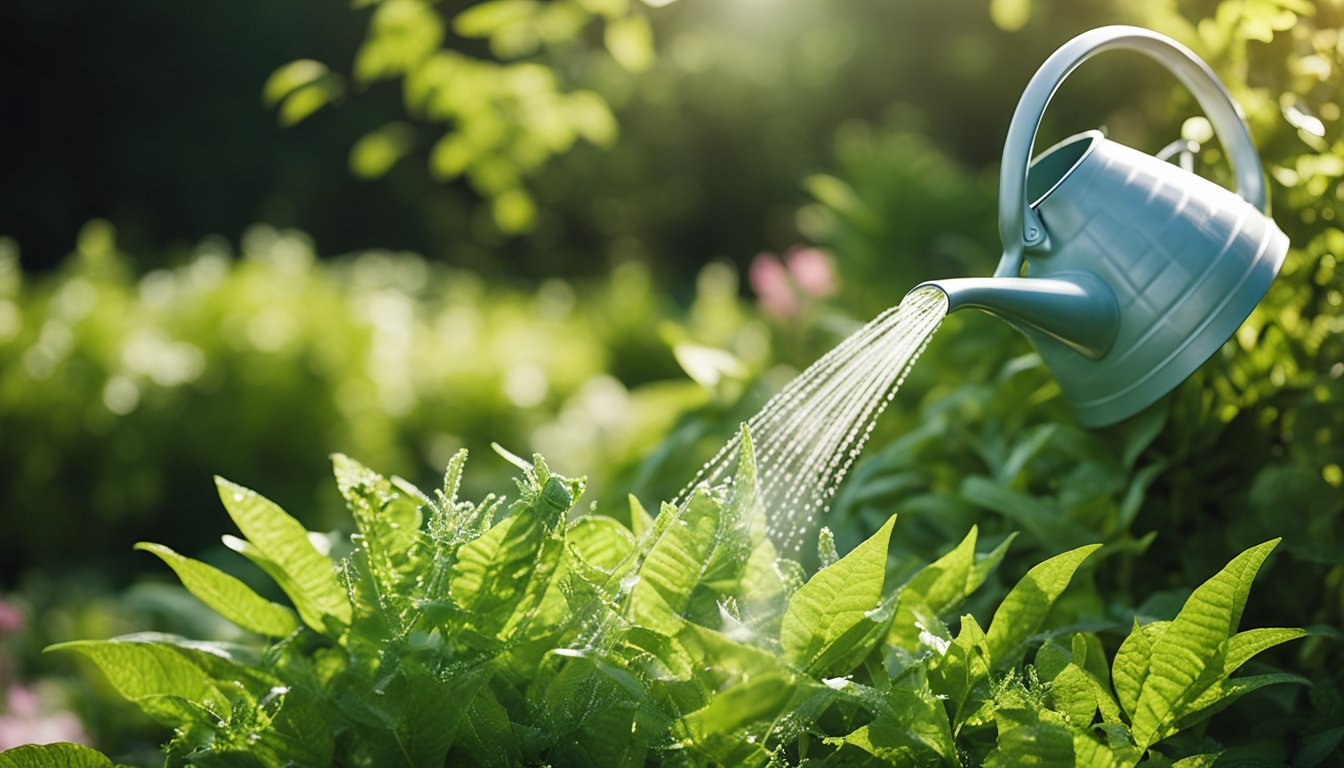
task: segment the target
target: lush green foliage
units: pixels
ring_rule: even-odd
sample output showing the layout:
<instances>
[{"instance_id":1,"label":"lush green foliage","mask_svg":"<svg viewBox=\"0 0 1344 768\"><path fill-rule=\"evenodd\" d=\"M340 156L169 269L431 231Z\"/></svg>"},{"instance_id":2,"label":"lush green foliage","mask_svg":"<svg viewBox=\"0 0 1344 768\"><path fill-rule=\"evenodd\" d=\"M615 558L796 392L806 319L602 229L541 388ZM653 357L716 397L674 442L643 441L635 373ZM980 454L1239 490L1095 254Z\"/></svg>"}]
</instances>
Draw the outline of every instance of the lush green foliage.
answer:
<instances>
[{"instance_id":1,"label":"lush green foliage","mask_svg":"<svg viewBox=\"0 0 1344 768\"><path fill-rule=\"evenodd\" d=\"M731 275L711 267L687 312L656 293L647 270L632 263L599 283L574 285L554 279L531 291L489 286L472 274L439 266L409 254L370 252L339 261L319 262L303 236L260 227L248 232L236 261L218 241L203 243L182 266L137 277L104 223L87 226L78 252L58 276L24 276L13 251L0 241L0 434L0 508L41 510L0 540L0 572L8 579L34 564L79 560L159 534L194 553L207 544L200 520L222 520L212 499L188 479L212 470L260 478L282 502L294 505L321 492L303 519L313 528L336 525L339 500L325 485L322 455L342 448L409 474L431 473L461 447L484 451L492 438L564 456L562 470L594 466L595 478L618 500L637 459L670 428L682 411L708 404L707 392L684 375L676 360L701 345L734 349L746 367L759 366L769 352L767 332L744 313ZM472 491L497 485L507 477L482 471ZM75 524L88 534L73 542L66 534Z\"/></svg>"},{"instance_id":2,"label":"lush green foliage","mask_svg":"<svg viewBox=\"0 0 1344 768\"><path fill-rule=\"evenodd\" d=\"M466 176L473 188L490 202L492 218L500 231L511 234L533 228L538 212L524 182L554 155L566 153L579 139L609 147L617 138L617 124L605 99L592 90L566 88L556 67L526 60L543 49L581 47L586 28L600 21L605 49L616 63L634 73L648 69L653 59L652 34L646 14L631 0L562 0L543 4L534 0L491 0L470 4L446 21L433 3L422 0L368 0L355 6L375 5L368 22L368 32L355 57L352 76L360 86L387 79L401 79L406 109L411 116L449 128L430 150L430 168L441 181ZM277 106L282 124L295 124L345 93L345 78L318 61L303 58L278 68L265 84L265 99ZM362 137L350 151L350 168L359 177L380 177L414 147L414 130L401 121L385 124ZM472 41L488 42L489 56L472 55Z\"/></svg>"},{"instance_id":3,"label":"lush green foliage","mask_svg":"<svg viewBox=\"0 0 1344 768\"><path fill-rule=\"evenodd\" d=\"M1233 676L1253 655L1304 634L1292 628L1237 631L1254 575L1277 542L1252 547L1195 590L1173 621L1134 623L1109 662L1101 635L1050 620L1052 609L1097 544L1071 549L1030 568L983 625L961 605L1000 563L1012 538L981 554L975 527L954 549L901 581L892 577L888 554L895 517L842 558L823 535L821 569L806 579L801 565L777 554L766 535L749 437L733 484L698 488L687 503L651 516L631 497L631 527L579 506L585 483L554 474L539 456L529 463L502 452L523 471L514 502L492 495L475 504L458 499L466 452L454 456L441 487L430 494L336 454L334 474L358 529L343 554L322 551L301 524L265 497L220 478L219 496L244 538L227 537L229 546L268 573L293 608L266 601L231 576L160 545L143 545L171 565L192 595L268 641L265 647L198 641L157 633L58 644L93 660L120 693L175 733L167 747L168 765L440 765L444 763L639 766L653 760L672 765L1024 765L1202 765L1215 758L1171 739L1259 687L1305 680L1281 673ZM7 755L5 766L107 765L59 747Z\"/></svg>"},{"instance_id":4,"label":"lush green foliage","mask_svg":"<svg viewBox=\"0 0 1344 768\"><path fill-rule=\"evenodd\" d=\"M1024 339L995 319L966 312L950 316L900 394L907 407L889 411L874 449L860 462L836 505L836 537L852 542L897 511L896 547L915 558L949 547L974 522L987 537L1018 529L1024 534L1007 562L1019 565L1086 542L1103 541L1109 561L1072 600L1116 621L1133 608L1154 619L1171 620L1192 584L1253 542L1284 537L1248 619L1256 624L1311 624L1321 631L1277 658L1284 667L1315 682L1309 694L1265 700L1259 707L1234 708L1207 729L1210 737L1241 745L1222 758L1229 764L1307 765L1338 761L1344 720L1344 656L1339 639L1344 620L1344 333L1340 175L1344 129L1336 102L1344 70L1344 57L1337 45L1341 8L1334 3L1223 3L1196 24L1188 4L1144 3L1134 5L1135 20L1176 36L1210 60L1244 105L1270 181L1275 217L1294 243L1282 271L1261 304L1225 348L1161 404L1123 425L1098 431L1079 429L1058 395L1058 387ZM900 253L938 262L939 273L895 259L890 271L906 282L938 275L988 275L994 262L993 239L963 248L942 239L903 250L896 232L866 226L842 201L861 201L873 221L895 220L907 209L899 174L869 170L897 168L919 134L895 126L849 134L838 145L834 177L845 193L819 199L822 241L843 254ZM1111 135L1152 152L1183 129L1195 138L1207 130L1188 94L1154 85L1138 132L1117 112ZM1047 116L1049 138L1088 127L1071 113L1073 94L1065 88ZM1107 84L1128 66L1120 55L1091 62L1076 75ZM1201 152L1200 172L1225 181L1228 171L1216 146ZM955 167L937 176L954 187L974 180Z\"/></svg>"}]
</instances>

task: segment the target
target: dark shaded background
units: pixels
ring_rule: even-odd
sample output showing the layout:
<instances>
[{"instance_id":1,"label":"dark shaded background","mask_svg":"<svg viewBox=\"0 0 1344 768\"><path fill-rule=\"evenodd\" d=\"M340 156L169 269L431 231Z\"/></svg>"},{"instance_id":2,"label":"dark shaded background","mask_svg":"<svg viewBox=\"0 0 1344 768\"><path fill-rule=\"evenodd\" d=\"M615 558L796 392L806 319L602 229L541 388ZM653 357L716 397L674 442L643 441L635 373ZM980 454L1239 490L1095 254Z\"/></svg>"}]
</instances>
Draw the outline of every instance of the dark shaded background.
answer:
<instances>
[{"instance_id":1,"label":"dark shaded background","mask_svg":"<svg viewBox=\"0 0 1344 768\"><path fill-rule=\"evenodd\" d=\"M762 248L783 248L799 240L789 217L803 195L797 179L830 163L832 135L848 118L879 122L895 104L915 127L970 167L992 170L1016 96L1042 54L1078 30L1125 15L1101 0L1056 4L1045 22L1008 35L994 28L985 10L954 3L851 2L818 8L782 7L748 20L709 3L679 2L655 13L660 43L704 29L781 61L781 76L763 83L725 63L689 74L667 61L613 98L624 136L611 153L583 146L552 164L534 184L546 214L535 233L504 239L475 220L476 197L465 185L436 183L424 169L424 150L443 129L420 125L420 152L402 161L384 178L370 183L353 179L345 166L349 148L360 135L403 114L397 84L377 84L291 128L281 128L261 98L262 83L276 67L297 58L315 58L347 72L370 13L316 0L177 3L155 0L93 5L62 0L6 0L0 6L0 171L0 231L20 242L25 270L49 270L70 251L79 226L96 217L113 222L123 248L150 268L213 233L234 241L252 222L297 227L311 234L322 255L375 247L408 250L493 274L590 274L632 254L683 280L713 257L743 261ZM1136 104L1139 83L1161 73L1140 65L1084 71L1068 84L1070 130L1085 128ZM821 80L808 68L805 36L826 23L847 44L843 63ZM682 179L658 198L659 180Z\"/></svg>"}]
</instances>

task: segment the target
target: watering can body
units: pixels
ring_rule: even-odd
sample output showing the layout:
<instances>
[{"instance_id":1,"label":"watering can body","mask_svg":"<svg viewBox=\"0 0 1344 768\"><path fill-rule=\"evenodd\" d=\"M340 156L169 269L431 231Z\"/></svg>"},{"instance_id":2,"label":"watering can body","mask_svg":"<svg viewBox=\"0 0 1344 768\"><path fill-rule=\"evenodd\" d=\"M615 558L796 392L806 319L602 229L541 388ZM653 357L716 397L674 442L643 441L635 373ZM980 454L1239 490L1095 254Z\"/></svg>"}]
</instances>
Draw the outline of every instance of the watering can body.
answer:
<instances>
[{"instance_id":1,"label":"watering can body","mask_svg":"<svg viewBox=\"0 0 1344 768\"><path fill-rule=\"evenodd\" d=\"M941 280L923 284L948 294L949 311L973 306L1001 316L1026 333L1057 378L1064 395L1084 425L1102 427L1140 411L1184 380L1231 336L1257 304L1278 271L1288 247L1287 237L1265 213L1263 173L1239 109L1207 66L1185 47L1153 32L1132 27L1107 27L1080 35L1047 60L1022 96L1007 139L1000 188L1000 228L1006 252L994 277ZM1179 167L1089 131L1055 145L1027 167L1041 113L1061 81L1082 61L1107 49L1135 49L1160 60L1189 86L1211 119L1237 173L1238 189L1235 193Z\"/></svg>"}]
</instances>

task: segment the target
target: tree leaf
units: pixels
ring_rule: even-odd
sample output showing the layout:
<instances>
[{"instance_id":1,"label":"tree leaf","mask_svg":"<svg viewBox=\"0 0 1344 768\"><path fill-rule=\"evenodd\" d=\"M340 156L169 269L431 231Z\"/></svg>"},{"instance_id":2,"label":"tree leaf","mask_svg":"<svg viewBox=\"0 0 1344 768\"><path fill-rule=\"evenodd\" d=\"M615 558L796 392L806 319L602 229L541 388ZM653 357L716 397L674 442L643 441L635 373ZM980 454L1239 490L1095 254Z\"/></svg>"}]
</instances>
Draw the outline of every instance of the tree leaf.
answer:
<instances>
[{"instance_id":1,"label":"tree leaf","mask_svg":"<svg viewBox=\"0 0 1344 768\"><path fill-rule=\"evenodd\" d=\"M607 49L615 60L623 67L634 74L647 70L653 63L654 59L653 35L647 17L641 14L632 14L608 21L604 38Z\"/></svg>"},{"instance_id":2,"label":"tree leaf","mask_svg":"<svg viewBox=\"0 0 1344 768\"><path fill-rule=\"evenodd\" d=\"M1101 545L1093 544L1068 551L1047 560L1030 569L1004 599L995 613L986 636L989 651L995 665L1000 666L1013 663L1015 651L1040 629L1052 605L1070 582L1079 565Z\"/></svg>"},{"instance_id":3,"label":"tree leaf","mask_svg":"<svg viewBox=\"0 0 1344 768\"><path fill-rule=\"evenodd\" d=\"M299 625L294 613L289 609L260 597L240 580L206 563L183 556L166 546L144 542L135 544L136 549L155 554L173 569L186 589L220 615L247 630L271 637L284 637L296 630Z\"/></svg>"},{"instance_id":4,"label":"tree leaf","mask_svg":"<svg viewBox=\"0 0 1344 768\"><path fill-rule=\"evenodd\" d=\"M352 615L350 603L336 576L334 565L331 560L317 551L303 526L274 503L254 492L220 477L215 477L219 495L231 518L258 553L275 566L276 572L271 574L290 598L303 621L316 631L330 634L349 624ZM334 620L339 626L328 626L327 618Z\"/></svg>"},{"instance_id":5,"label":"tree leaf","mask_svg":"<svg viewBox=\"0 0 1344 768\"><path fill-rule=\"evenodd\" d=\"M819 571L791 596L782 621L780 639L785 658L800 667L808 668L833 644L849 635L858 626L873 621L869 614L879 607L884 589L888 548L896 516L892 516L877 532L833 565ZM826 674L821 670L816 670L817 674Z\"/></svg>"}]
</instances>

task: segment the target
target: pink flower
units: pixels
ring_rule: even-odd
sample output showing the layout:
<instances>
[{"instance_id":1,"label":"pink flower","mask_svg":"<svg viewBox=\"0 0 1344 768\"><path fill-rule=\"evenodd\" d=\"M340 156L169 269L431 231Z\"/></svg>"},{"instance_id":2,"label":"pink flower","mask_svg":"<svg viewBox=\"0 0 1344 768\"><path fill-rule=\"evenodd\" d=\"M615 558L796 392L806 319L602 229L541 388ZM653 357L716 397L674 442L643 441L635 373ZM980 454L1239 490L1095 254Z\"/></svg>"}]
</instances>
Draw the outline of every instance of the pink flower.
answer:
<instances>
[{"instance_id":1,"label":"pink flower","mask_svg":"<svg viewBox=\"0 0 1344 768\"><path fill-rule=\"evenodd\" d=\"M783 261L773 253L759 253L752 261L749 270L749 282L759 299L763 312L782 318L797 316L806 301L833 295L839 288L839 278L829 258L821 249L809 246L796 246L787 252Z\"/></svg>"},{"instance_id":2,"label":"pink flower","mask_svg":"<svg viewBox=\"0 0 1344 768\"><path fill-rule=\"evenodd\" d=\"M47 744L59 742L72 742L88 745L90 741L80 721L72 712L60 710L47 713L42 712L41 701L31 689L16 686L8 690L6 712L0 715L0 751L27 744Z\"/></svg>"},{"instance_id":3,"label":"pink flower","mask_svg":"<svg viewBox=\"0 0 1344 768\"><path fill-rule=\"evenodd\" d=\"M790 282L787 271L778 257L771 253L759 253L753 260L749 268L749 282L759 298L762 309L768 314L780 317L789 317L797 314L799 307L798 298Z\"/></svg>"},{"instance_id":4,"label":"pink flower","mask_svg":"<svg viewBox=\"0 0 1344 768\"><path fill-rule=\"evenodd\" d=\"M22 629L24 625L23 615L12 605L6 602L0 600L0 635L13 633Z\"/></svg>"},{"instance_id":5,"label":"pink flower","mask_svg":"<svg viewBox=\"0 0 1344 768\"><path fill-rule=\"evenodd\" d=\"M788 269L798 287L806 294L818 298L832 295L839 287L838 277L827 255L819 249L814 247L802 246L791 249L786 256Z\"/></svg>"}]
</instances>

